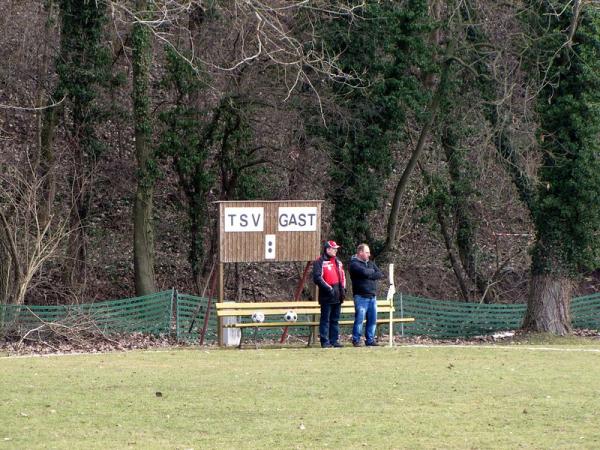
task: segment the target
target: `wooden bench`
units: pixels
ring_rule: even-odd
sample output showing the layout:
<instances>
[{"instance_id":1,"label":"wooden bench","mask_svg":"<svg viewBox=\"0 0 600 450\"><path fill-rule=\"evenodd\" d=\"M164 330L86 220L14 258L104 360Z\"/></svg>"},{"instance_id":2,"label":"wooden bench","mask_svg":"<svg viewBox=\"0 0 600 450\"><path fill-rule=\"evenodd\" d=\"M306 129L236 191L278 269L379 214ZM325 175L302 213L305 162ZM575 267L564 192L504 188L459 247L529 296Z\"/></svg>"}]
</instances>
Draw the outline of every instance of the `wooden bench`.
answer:
<instances>
[{"instance_id":1,"label":"wooden bench","mask_svg":"<svg viewBox=\"0 0 600 450\"><path fill-rule=\"evenodd\" d=\"M282 302L227 302L215 303L218 318L231 317L238 317L245 321L233 323L223 324L223 328L231 328L240 329L241 334L239 347L241 347L243 340L243 330L253 327L255 336L258 328L291 327L307 326L312 328L307 345L310 345L314 332L313 327L319 326L320 307L318 303L313 301L286 301ZM390 347L393 342L393 327L395 323L405 322L414 322L415 318L409 317L394 318L395 309L392 300L377 300L377 307L378 318L376 322L378 326L385 325L390 325ZM355 309L353 301L346 300L342 305L341 316L352 315L352 319L340 319L340 326L353 325ZM265 319L275 316L281 317L281 321L276 321L257 323L249 321L254 312L263 312ZM303 315L311 316L311 320L300 320L293 322L284 321L283 316L290 310L294 311L299 317Z\"/></svg>"}]
</instances>

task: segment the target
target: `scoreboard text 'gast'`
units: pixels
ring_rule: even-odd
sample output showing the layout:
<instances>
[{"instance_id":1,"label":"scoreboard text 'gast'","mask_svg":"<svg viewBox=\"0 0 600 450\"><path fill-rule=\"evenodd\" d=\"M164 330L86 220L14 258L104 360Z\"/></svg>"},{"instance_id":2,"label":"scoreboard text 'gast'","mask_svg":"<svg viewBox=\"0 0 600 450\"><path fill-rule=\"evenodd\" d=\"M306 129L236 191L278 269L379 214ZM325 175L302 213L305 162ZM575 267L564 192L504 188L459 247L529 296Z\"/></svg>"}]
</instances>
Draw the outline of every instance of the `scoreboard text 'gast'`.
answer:
<instances>
[{"instance_id":1,"label":"scoreboard text 'gast'","mask_svg":"<svg viewBox=\"0 0 600 450\"><path fill-rule=\"evenodd\" d=\"M317 207L278 207L278 231L288 231L292 232L299 231L316 231L317 215Z\"/></svg>"}]
</instances>

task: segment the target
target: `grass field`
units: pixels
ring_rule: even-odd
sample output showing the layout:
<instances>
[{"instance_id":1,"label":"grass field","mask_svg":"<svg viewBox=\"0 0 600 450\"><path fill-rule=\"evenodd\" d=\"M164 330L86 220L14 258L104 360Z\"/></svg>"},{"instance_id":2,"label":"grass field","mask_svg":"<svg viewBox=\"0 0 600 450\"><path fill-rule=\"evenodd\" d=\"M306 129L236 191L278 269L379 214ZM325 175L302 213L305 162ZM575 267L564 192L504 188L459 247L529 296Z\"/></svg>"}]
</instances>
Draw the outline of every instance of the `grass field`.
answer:
<instances>
[{"instance_id":1,"label":"grass field","mask_svg":"<svg viewBox=\"0 0 600 450\"><path fill-rule=\"evenodd\" d=\"M166 448L170 449L239 448L453 448L466 449L507 448L600 448L600 345L568 345L458 346L320 349L290 348L247 350L203 349L19 358L0 357L0 449L61 448Z\"/></svg>"}]
</instances>

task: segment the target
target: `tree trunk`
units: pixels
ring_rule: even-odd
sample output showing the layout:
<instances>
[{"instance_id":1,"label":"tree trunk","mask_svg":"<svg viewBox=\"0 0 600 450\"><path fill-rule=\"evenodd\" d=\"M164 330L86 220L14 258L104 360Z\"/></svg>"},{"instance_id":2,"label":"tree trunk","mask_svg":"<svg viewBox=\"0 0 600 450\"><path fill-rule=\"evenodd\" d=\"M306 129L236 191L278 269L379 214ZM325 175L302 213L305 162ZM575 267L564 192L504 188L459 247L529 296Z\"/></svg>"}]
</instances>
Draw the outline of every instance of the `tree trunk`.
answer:
<instances>
[{"instance_id":1,"label":"tree trunk","mask_svg":"<svg viewBox=\"0 0 600 450\"><path fill-rule=\"evenodd\" d=\"M494 144L497 151L502 157L502 163L509 174L516 188L520 198L530 212L534 210L535 194L533 188L533 183L526 171L520 157L518 149L513 142L507 130L508 119L501 120L498 114L496 105L492 105L487 108L486 116L491 125L494 130Z\"/></svg>"},{"instance_id":2,"label":"tree trunk","mask_svg":"<svg viewBox=\"0 0 600 450\"><path fill-rule=\"evenodd\" d=\"M2 210L0 210L0 254L3 258L0 263L0 275L2 279L0 286L3 290L2 294L5 298L0 303L17 303L19 287L24 276L24 270L20 264L18 247L11 232L11 228Z\"/></svg>"},{"instance_id":3,"label":"tree trunk","mask_svg":"<svg viewBox=\"0 0 600 450\"><path fill-rule=\"evenodd\" d=\"M56 179L54 167L55 163L55 159L53 147L55 132L58 120L58 107L47 108L42 114L39 142L39 175L42 180L42 194L40 212L40 223L43 228L48 222L53 208L54 200L56 193Z\"/></svg>"},{"instance_id":4,"label":"tree trunk","mask_svg":"<svg viewBox=\"0 0 600 450\"><path fill-rule=\"evenodd\" d=\"M459 264L453 249L452 242L442 207L437 207L436 215L440 228L441 234L442 234L450 262L461 291L464 301L469 302L469 292Z\"/></svg>"},{"instance_id":5,"label":"tree trunk","mask_svg":"<svg viewBox=\"0 0 600 450\"><path fill-rule=\"evenodd\" d=\"M523 324L523 329L528 331L543 332L547 332L559 335L564 335L568 334L572 331L570 313L570 305L573 288L573 283L571 279L549 274L542 274L538 275L533 275L530 284L530 290L527 310Z\"/></svg>"},{"instance_id":6,"label":"tree trunk","mask_svg":"<svg viewBox=\"0 0 600 450\"><path fill-rule=\"evenodd\" d=\"M12 267L12 260L5 246L0 229L0 305L4 304L8 304L9 300L11 297L13 282L12 276L13 272Z\"/></svg>"},{"instance_id":7,"label":"tree trunk","mask_svg":"<svg viewBox=\"0 0 600 450\"><path fill-rule=\"evenodd\" d=\"M16 296L16 290L19 282L18 261L14 261L10 247L9 238L5 235L5 231L0 221L0 305L14 303Z\"/></svg>"},{"instance_id":8,"label":"tree trunk","mask_svg":"<svg viewBox=\"0 0 600 450\"><path fill-rule=\"evenodd\" d=\"M424 149L426 138L432 126L439 108L440 101L445 94L448 82L451 59L454 49L455 41L451 41L446 48L445 60L443 64L440 81L429 106L429 115L421 130L419 139L408 163L403 172L395 190L392 205L388 219L386 240L381 255L385 261L391 253L393 253L396 247L396 240L398 224L398 218L400 213L401 199L408 183L408 180Z\"/></svg>"},{"instance_id":9,"label":"tree trunk","mask_svg":"<svg viewBox=\"0 0 600 450\"><path fill-rule=\"evenodd\" d=\"M539 187L532 215L536 233L536 241L532 251L532 277L528 309L523 325L526 330L543 331L563 335L571 332L570 304L573 287L582 270L597 268L600 245L600 209L597 204L600 193L600 168L598 136L600 132L600 116L590 105L600 103L600 41L598 29L598 10L591 7L581 10L582 3L564 0L557 2L532 2L532 13L529 20L534 53L528 58L535 64L530 67L533 80L543 75L546 84L540 85L536 102L536 111L539 123L537 132L542 156L536 180ZM567 13L556 14L556 10L572 8L573 18ZM565 33L569 29L569 35L557 40L558 33Z\"/></svg>"},{"instance_id":10,"label":"tree trunk","mask_svg":"<svg viewBox=\"0 0 600 450\"><path fill-rule=\"evenodd\" d=\"M474 198L476 191L473 181L474 168L468 163L466 152L461 151L456 122L452 123L448 122L444 126L441 139L441 144L445 154L448 165L448 171L450 178L450 193L453 200L456 225L456 243L463 268L469 279L476 288L484 303L490 303L490 299L495 297L495 289L490 289L491 283L477 267L476 255L479 251L476 238L479 225L476 216L476 209ZM451 109L448 116L453 116Z\"/></svg>"},{"instance_id":11,"label":"tree trunk","mask_svg":"<svg viewBox=\"0 0 600 450\"><path fill-rule=\"evenodd\" d=\"M143 188L138 185L138 190L136 194L134 209L134 261L135 283L136 294L140 296L150 294L156 292L154 266L154 236L152 222L152 201L153 189Z\"/></svg>"},{"instance_id":12,"label":"tree trunk","mask_svg":"<svg viewBox=\"0 0 600 450\"><path fill-rule=\"evenodd\" d=\"M39 219L42 228L44 228L50 219L52 212L56 190L55 159L53 147L59 112L62 111L62 104L58 106L51 106L38 113L38 150L35 167L38 175L42 181L42 192ZM53 0L47 1L48 18L46 22L41 68L39 74L40 79L49 78L47 71L49 65L51 42L50 36L51 28L55 25L56 18ZM59 79L58 85L53 94L46 102L48 106L62 101L64 93ZM47 94L45 88L40 88L38 103L41 107Z\"/></svg>"},{"instance_id":13,"label":"tree trunk","mask_svg":"<svg viewBox=\"0 0 600 450\"><path fill-rule=\"evenodd\" d=\"M83 284L86 278L87 256L86 238L85 225L87 217L87 200L88 192L87 184L85 180L85 165L82 145L74 145L73 154L73 166L72 189L74 193L70 210L70 231L67 248L67 269L65 273L67 283L75 290Z\"/></svg>"},{"instance_id":14,"label":"tree trunk","mask_svg":"<svg viewBox=\"0 0 600 450\"><path fill-rule=\"evenodd\" d=\"M138 169L137 189L134 206L134 273L136 294L141 296L156 292L154 266L154 233L152 221L154 181L151 169L152 162L151 135L151 127L149 113L149 69L151 58L150 32L145 24L136 22L132 33L133 55L133 101L135 128L135 147ZM144 11L146 7L146 1L140 0L136 3L138 11Z\"/></svg>"}]
</instances>

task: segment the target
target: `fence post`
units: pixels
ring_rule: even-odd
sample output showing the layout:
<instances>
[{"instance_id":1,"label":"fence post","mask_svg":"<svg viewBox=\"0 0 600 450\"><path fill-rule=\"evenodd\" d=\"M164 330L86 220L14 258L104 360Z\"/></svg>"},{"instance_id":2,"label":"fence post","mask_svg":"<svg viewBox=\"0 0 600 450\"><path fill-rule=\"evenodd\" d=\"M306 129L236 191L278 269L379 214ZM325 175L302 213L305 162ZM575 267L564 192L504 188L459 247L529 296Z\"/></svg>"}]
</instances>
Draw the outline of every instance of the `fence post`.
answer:
<instances>
[{"instance_id":1,"label":"fence post","mask_svg":"<svg viewBox=\"0 0 600 450\"><path fill-rule=\"evenodd\" d=\"M175 334L177 341L179 338L179 316L176 305L177 301L177 290L173 287L172 289L170 306L169 325L173 319L174 312L175 314ZM168 335L172 335L171 331ZM168 327L171 329L171 326Z\"/></svg>"},{"instance_id":2,"label":"fence post","mask_svg":"<svg viewBox=\"0 0 600 450\"><path fill-rule=\"evenodd\" d=\"M3 304L0 303L0 338L4 337L5 331L5 315L9 315L7 313L7 305Z\"/></svg>"}]
</instances>

